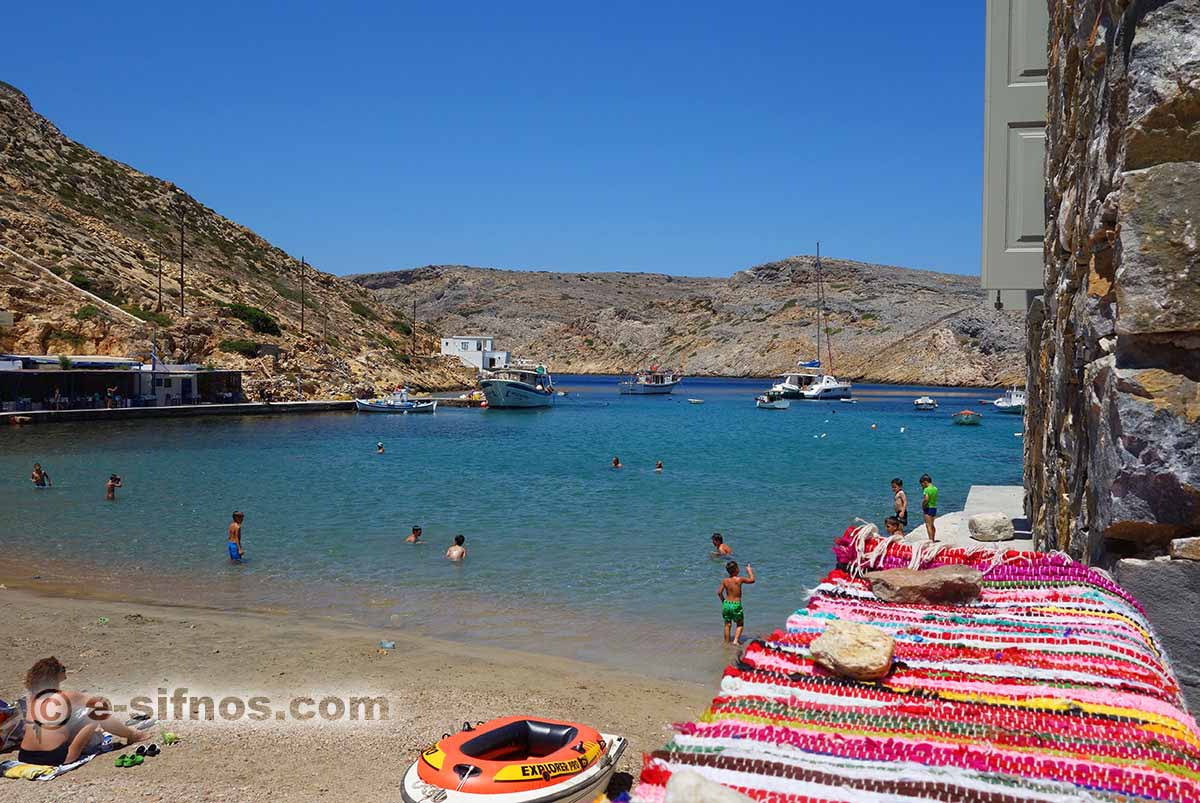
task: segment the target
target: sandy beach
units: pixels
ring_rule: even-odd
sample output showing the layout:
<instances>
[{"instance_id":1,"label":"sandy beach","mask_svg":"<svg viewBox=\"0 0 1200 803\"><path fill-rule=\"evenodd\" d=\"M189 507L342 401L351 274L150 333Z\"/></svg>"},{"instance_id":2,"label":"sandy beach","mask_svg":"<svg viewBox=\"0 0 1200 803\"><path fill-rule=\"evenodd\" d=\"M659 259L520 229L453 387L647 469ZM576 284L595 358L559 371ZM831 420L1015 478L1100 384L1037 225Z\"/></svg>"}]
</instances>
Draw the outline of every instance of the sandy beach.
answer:
<instances>
[{"instance_id":1,"label":"sandy beach","mask_svg":"<svg viewBox=\"0 0 1200 803\"><path fill-rule=\"evenodd\" d=\"M396 648L381 654L378 630L314 618L98 600L11 588L0 589L4 625L0 655L0 697L12 701L20 695L24 673L36 659L54 654L69 668L66 688L102 693L118 705L142 694L156 701L160 690L188 689L191 695L267 697L274 714L269 720L169 721L155 728L156 739L166 729L177 733L183 741L137 768L117 769L109 755L49 783L0 779L3 800L23 801L234 800L238 801L347 799L370 801L398 801L400 777L421 749L463 722L519 713L581 721L627 737L630 743L616 777L627 782L640 771L641 754L662 744L671 722L693 718L709 703L711 687L664 681L570 660L419 638L396 640ZM297 697L318 701L328 697L370 696L387 700L387 721L277 720Z\"/></svg>"}]
</instances>

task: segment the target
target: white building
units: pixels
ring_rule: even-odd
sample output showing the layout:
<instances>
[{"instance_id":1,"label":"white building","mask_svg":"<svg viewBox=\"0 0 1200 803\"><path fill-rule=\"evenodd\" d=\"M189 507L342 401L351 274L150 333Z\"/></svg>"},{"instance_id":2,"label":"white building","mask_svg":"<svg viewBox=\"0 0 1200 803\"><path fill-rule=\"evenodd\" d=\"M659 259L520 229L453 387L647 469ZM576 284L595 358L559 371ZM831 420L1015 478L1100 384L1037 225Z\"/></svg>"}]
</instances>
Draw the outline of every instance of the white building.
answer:
<instances>
[{"instance_id":1,"label":"white building","mask_svg":"<svg viewBox=\"0 0 1200 803\"><path fill-rule=\"evenodd\" d=\"M509 362L509 351L494 351L494 338L489 336L454 336L441 339L441 355L456 356L465 365L481 370L491 370L507 366Z\"/></svg>"}]
</instances>

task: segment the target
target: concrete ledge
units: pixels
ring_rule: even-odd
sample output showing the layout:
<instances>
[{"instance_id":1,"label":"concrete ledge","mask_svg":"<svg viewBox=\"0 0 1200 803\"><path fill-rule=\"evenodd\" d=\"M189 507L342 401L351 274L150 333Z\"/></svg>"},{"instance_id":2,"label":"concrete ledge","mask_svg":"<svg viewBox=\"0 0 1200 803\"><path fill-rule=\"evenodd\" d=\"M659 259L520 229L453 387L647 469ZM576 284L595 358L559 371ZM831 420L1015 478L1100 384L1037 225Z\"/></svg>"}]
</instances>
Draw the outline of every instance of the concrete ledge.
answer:
<instances>
[{"instance_id":1,"label":"concrete ledge","mask_svg":"<svg viewBox=\"0 0 1200 803\"><path fill-rule=\"evenodd\" d=\"M321 401L262 403L180 405L163 407L106 408L44 411L10 412L0 414L0 424L15 423L53 423L104 420L126 420L152 418L170 418L215 415L250 415L306 413L340 411L354 411L354 401L326 400ZM14 423L13 419L28 419Z\"/></svg>"}]
</instances>

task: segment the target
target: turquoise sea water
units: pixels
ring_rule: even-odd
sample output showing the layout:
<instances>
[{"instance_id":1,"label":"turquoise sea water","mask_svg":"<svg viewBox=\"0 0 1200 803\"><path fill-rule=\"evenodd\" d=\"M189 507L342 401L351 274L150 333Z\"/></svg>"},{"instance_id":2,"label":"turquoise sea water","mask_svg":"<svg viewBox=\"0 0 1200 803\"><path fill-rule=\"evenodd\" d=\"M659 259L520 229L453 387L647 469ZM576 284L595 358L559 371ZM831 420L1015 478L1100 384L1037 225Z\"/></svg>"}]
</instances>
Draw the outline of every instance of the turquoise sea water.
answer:
<instances>
[{"instance_id":1,"label":"turquoise sea water","mask_svg":"<svg viewBox=\"0 0 1200 803\"><path fill-rule=\"evenodd\" d=\"M859 404L793 402L790 411L756 411L751 400L766 381L690 379L668 397L619 397L613 377L558 377L569 394L555 410L444 410L430 416L333 414L43 425L0 431L0 532L10 578L81 584L150 600L313 612L377 626L381 634L408 632L627 665L665 676L706 679L730 657L721 645L717 589L724 563L709 557L711 532L721 531L741 562L753 564L760 581L746 590L747 635L778 627L832 564L830 543L856 515L880 523L891 507L890 478L902 476L914 507L910 527L919 522L919 474L933 474L943 512L962 508L970 484L1020 484L1021 418L986 413L982 427L954 427L949 414L996 392L859 386ZM232 565L225 554L225 529L234 508L245 510L245 565ZM455 532L466 535L470 559L459 567L441 558ZM36 491L27 479L34 460L51 472L54 488ZM125 478L116 503L104 502L104 482L113 471ZM937 412L915 412L911 400L927 391L943 402ZM426 546L403 543L413 524L424 527ZM608 466L616 454L626 467L616 472Z\"/></svg>"}]
</instances>

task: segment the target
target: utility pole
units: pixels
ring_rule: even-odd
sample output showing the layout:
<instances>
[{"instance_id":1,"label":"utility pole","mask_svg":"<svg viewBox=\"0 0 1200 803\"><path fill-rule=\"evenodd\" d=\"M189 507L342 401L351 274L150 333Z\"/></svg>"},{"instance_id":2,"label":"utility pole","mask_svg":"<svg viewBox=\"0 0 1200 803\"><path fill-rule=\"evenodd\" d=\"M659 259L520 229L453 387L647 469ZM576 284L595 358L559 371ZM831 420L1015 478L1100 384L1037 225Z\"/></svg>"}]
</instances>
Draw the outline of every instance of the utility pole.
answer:
<instances>
[{"instance_id":1,"label":"utility pole","mask_svg":"<svg viewBox=\"0 0 1200 803\"><path fill-rule=\"evenodd\" d=\"M157 307L156 311L160 313L162 312L162 251L161 246L156 247L158 262L158 272L157 270L158 290Z\"/></svg>"},{"instance_id":2,"label":"utility pole","mask_svg":"<svg viewBox=\"0 0 1200 803\"><path fill-rule=\"evenodd\" d=\"M305 269L306 265L304 257L302 257L300 271L301 310L300 332L303 336L305 332Z\"/></svg>"},{"instance_id":3,"label":"utility pole","mask_svg":"<svg viewBox=\"0 0 1200 803\"><path fill-rule=\"evenodd\" d=\"M179 277L180 293L180 297L179 312L182 318L184 314L184 291L185 287L184 274L184 265L185 253L184 249L185 225L185 210L181 197L178 201L180 244L180 273Z\"/></svg>"},{"instance_id":4,"label":"utility pole","mask_svg":"<svg viewBox=\"0 0 1200 803\"><path fill-rule=\"evenodd\" d=\"M416 317L417 313L417 301L414 296L413 303L412 316L410 321L411 337L411 352L413 357L417 356L416 353L416 333L417 321Z\"/></svg>"}]
</instances>

